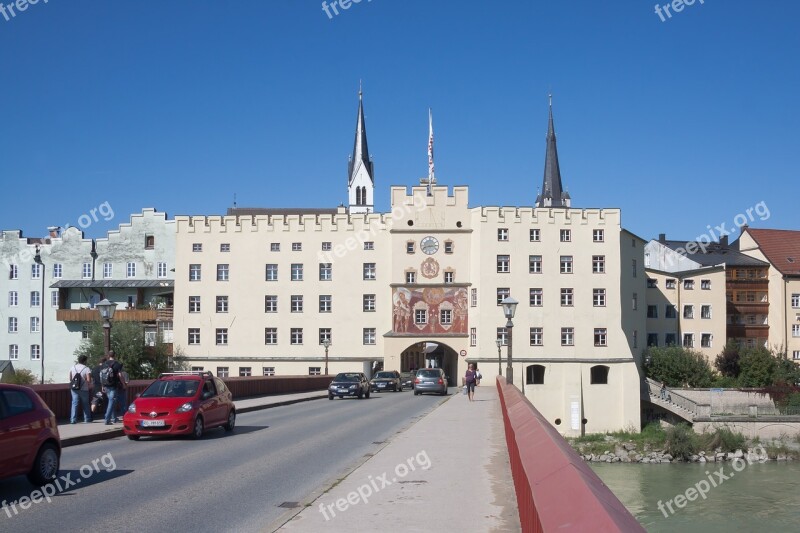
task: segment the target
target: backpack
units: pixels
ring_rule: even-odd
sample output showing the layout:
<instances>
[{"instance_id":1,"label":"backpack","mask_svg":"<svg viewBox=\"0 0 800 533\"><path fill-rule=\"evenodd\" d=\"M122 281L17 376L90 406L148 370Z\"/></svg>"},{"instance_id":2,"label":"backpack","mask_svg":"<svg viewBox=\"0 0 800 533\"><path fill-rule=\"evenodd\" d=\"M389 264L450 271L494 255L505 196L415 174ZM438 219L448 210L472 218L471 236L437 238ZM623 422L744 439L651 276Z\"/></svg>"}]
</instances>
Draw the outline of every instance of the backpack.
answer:
<instances>
[{"instance_id":1,"label":"backpack","mask_svg":"<svg viewBox=\"0 0 800 533\"><path fill-rule=\"evenodd\" d=\"M100 381L103 386L112 387L116 386L117 377L115 372L113 366L106 366L101 369L100 374Z\"/></svg>"},{"instance_id":2,"label":"backpack","mask_svg":"<svg viewBox=\"0 0 800 533\"><path fill-rule=\"evenodd\" d=\"M82 381L81 372L75 372L71 380L71 390L81 390L82 385ZM73 367L73 371L78 369L77 367Z\"/></svg>"}]
</instances>

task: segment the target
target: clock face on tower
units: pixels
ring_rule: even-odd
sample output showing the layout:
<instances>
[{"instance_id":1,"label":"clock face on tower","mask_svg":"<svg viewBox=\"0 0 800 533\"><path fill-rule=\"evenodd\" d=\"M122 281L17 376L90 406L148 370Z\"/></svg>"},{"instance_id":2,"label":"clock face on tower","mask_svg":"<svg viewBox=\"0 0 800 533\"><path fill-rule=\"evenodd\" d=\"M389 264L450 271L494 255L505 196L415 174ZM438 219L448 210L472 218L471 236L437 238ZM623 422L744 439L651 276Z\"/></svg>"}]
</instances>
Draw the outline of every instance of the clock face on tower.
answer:
<instances>
[{"instance_id":1,"label":"clock face on tower","mask_svg":"<svg viewBox=\"0 0 800 533\"><path fill-rule=\"evenodd\" d=\"M420 248L425 254L430 255L435 254L438 250L439 244L437 239L432 236L426 236L420 243Z\"/></svg>"}]
</instances>

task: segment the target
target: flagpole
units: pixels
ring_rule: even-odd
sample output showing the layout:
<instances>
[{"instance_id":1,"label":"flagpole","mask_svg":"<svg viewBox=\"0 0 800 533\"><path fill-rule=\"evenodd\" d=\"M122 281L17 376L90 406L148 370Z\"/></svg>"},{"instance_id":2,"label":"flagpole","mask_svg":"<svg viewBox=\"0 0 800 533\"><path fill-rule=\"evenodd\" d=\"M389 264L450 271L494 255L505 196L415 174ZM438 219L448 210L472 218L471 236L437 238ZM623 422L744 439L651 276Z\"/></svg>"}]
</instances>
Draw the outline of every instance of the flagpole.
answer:
<instances>
[{"instance_id":1,"label":"flagpole","mask_svg":"<svg viewBox=\"0 0 800 533\"><path fill-rule=\"evenodd\" d=\"M427 195L432 196L432 185L435 184L435 175L434 168L433 149L434 137L433 137L432 114L430 107L429 110L429 132L428 155L429 173L427 183Z\"/></svg>"}]
</instances>

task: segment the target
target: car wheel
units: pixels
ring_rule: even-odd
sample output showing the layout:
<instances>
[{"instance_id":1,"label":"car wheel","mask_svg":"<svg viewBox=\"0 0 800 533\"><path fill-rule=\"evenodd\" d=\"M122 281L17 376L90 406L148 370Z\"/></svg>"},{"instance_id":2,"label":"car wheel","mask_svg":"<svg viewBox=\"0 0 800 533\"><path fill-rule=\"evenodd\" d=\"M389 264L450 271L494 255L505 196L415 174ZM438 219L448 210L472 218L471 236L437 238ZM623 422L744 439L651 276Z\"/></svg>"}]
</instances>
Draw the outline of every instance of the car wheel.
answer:
<instances>
[{"instance_id":1,"label":"car wheel","mask_svg":"<svg viewBox=\"0 0 800 533\"><path fill-rule=\"evenodd\" d=\"M58 474L60 463L59 453L57 448L53 443L47 442L42 445L38 452L30 472L27 475L29 481L34 485L41 486L55 480Z\"/></svg>"},{"instance_id":2,"label":"car wheel","mask_svg":"<svg viewBox=\"0 0 800 533\"><path fill-rule=\"evenodd\" d=\"M403 387L401 385L398 390L398 392L402 392L403 391Z\"/></svg>"},{"instance_id":3,"label":"car wheel","mask_svg":"<svg viewBox=\"0 0 800 533\"><path fill-rule=\"evenodd\" d=\"M225 431L230 432L234 430L235 426L236 419L236 415L235 410L231 409L228 416L227 422L224 427Z\"/></svg>"},{"instance_id":4,"label":"car wheel","mask_svg":"<svg viewBox=\"0 0 800 533\"><path fill-rule=\"evenodd\" d=\"M329 400L333 400L334 398L335 397L331 394L329 394L328 397Z\"/></svg>"},{"instance_id":5,"label":"car wheel","mask_svg":"<svg viewBox=\"0 0 800 533\"><path fill-rule=\"evenodd\" d=\"M202 437L204 430L204 424L203 420L201 416L197 416L195 420L192 436L193 439L199 439Z\"/></svg>"},{"instance_id":6,"label":"car wheel","mask_svg":"<svg viewBox=\"0 0 800 533\"><path fill-rule=\"evenodd\" d=\"M141 438L140 437L139 435L132 435L131 434L127 435L128 440L137 441Z\"/></svg>"},{"instance_id":7,"label":"car wheel","mask_svg":"<svg viewBox=\"0 0 800 533\"><path fill-rule=\"evenodd\" d=\"M358 399L362 399L364 395L364 394L363 390L359 390L357 397Z\"/></svg>"},{"instance_id":8,"label":"car wheel","mask_svg":"<svg viewBox=\"0 0 800 533\"><path fill-rule=\"evenodd\" d=\"M368 390L365 396L368 399L370 397L370 393Z\"/></svg>"},{"instance_id":9,"label":"car wheel","mask_svg":"<svg viewBox=\"0 0 800 533\"><path fill-rule=\"evenodd\" d=\"M420 393L419 391L415 390L414 393L415 396L419 395Z\"/></svg>"}]
</instances>

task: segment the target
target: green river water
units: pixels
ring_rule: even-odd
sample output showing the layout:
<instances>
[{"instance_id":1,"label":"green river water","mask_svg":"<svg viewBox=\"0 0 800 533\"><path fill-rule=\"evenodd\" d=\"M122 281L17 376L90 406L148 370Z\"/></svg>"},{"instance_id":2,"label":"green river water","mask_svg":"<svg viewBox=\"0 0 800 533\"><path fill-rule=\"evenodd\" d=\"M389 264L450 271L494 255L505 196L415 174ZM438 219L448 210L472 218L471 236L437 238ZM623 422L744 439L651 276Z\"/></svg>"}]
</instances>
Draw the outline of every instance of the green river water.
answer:
<instances>
[{"instance_id":1,"label":"green river water","mask_svg":"<svg viewBox=\"0 0 800 533\"><path fill-rule=\"evenodd\" d=\"M650 464L590 463L592 468L648 532L700 532L705 533L743 531L751 532L800 531L800 461L788 462L737 463L740 471L736 471L731 463ZM679 495L694 497L694 501L677 499L684 507L677 507L675 498ZM698 493L686 492L689 488L705 490L708 485L704 500ZM725 480L714 474L721 468ZM665 502L672 500L672 513ZM662 501L663 513L658 506L658 501ZM715 488L709 479L709 475L714 480Z\"/></svg>"}]
</instances>

